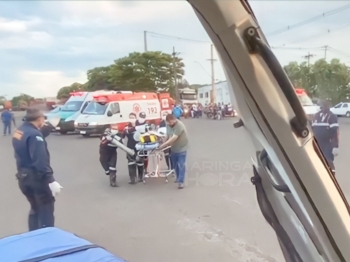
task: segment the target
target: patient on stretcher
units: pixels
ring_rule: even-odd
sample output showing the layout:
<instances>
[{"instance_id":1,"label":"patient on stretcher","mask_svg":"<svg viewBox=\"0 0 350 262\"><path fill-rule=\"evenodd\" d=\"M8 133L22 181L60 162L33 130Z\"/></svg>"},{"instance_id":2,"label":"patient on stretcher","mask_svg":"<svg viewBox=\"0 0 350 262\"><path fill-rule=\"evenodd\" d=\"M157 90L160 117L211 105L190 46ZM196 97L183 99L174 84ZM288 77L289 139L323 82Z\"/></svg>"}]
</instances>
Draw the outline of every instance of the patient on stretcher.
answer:
<instances>
[{"instance_id":1,"label":"patient on stretcher","mask_svg":"<svg viewBox=\"0 0 350 262\"><path fill-rule=\"evenodd\" d=\"M147 151L154 150L159 147L160 144L163 143L163 139L165 138L164 130L161 129L163 128L160 128L156 131L148 131L147 133L140 135L139 139L139 143L136 145L136 149L139 150L143 150Z\"/></svg>"}]
</instances>

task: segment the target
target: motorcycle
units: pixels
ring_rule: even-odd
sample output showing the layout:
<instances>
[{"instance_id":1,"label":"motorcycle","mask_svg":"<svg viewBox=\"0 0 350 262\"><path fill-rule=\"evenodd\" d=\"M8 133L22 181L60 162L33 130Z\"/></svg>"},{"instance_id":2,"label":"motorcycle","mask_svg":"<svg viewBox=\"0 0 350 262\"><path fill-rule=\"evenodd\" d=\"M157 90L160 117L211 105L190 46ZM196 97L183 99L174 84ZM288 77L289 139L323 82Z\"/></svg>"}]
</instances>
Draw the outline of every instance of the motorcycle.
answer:
<instances>
[{"instance_id":1,"label":"motorcycle","mask_svg":"<svg viewBox=\"0 0 350 262\"><path fill-rule=\"evenodd\" d=\"M189 109L188 108L184 108L183 112L183 116L185 119L189 118L191 113Z\"/></svg>"},{"instance_id":2,"label":"motorcycle","mask_svg":"<svg viewBox=\"0 0 350 262\"><path fill-rule=\"evenodd\" d=\"M209 109L205 111L205 113L208 119L209 118L213 118L214 114L214 113L212 109Z\"/></svg>"},{"instance_id":3,"label":"motorcycle","mask_svg":"<svg viewBox=\"0 0 350 262\"><path fill-rule=\"evenodd\" d=\"M236 110L235 110L231 107L229 107L225 109L224 112L224 116L235 117L237 116Z\"/></svg>"},{"instance_id":4,"label":"motorcycle","mask_svg":"<svg viewBox=\"0 0 350 262\"><path fill-rule=\"evenodd\" d=\"M196 110L198 111L192 110L191 115L192 118L199 118L200 116L200 111Z\"/></svg>"},{"instance_id":5,"label":"motorcycle","mask_svg":"<svg viewBox=\"0 0 350 262\"><path fill-rule=\"evenodd\" d=\"M217 110L214 116L214 120L221 120L222 118L222 111L221 110Z\"/></svg>"}]
</instances>

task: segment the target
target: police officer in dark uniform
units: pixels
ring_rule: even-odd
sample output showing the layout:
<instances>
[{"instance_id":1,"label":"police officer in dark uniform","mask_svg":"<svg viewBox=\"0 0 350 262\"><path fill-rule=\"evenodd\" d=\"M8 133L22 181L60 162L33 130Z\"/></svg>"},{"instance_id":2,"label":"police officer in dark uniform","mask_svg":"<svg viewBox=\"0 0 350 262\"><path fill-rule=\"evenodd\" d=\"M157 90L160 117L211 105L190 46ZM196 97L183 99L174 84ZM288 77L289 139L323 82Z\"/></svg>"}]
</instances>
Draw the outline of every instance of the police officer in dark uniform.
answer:
<instances>
[{"instance_id":1,"label":"police officer in dark uniform","mask_svg":"<svg viewBox=\"0 0 350 262\"><path fill-rule=\"evenodd\" d=\"M324 101L320 101L320 107L321 111L315 114L312 124L314 134L319 146L323 153L334 175L335 175L334 157L338 155L338 151L339 143L338 138L339 126L337 116L331 112L328 102L323 100Z\"/></svg>"},{"instance_id":2,"label":"police officer in dark uniform","mask_svg":"<svg viewBox=\"0 0 350 262\"><path fill-rule=\"evenodd\" d=\"M45 117L37 108L28 108L24 123L16 130L13 136L12 142L15 153L17 172L16 176L18 180L19 188L26 197L29 202L31 207L28 220L29 229L30 231L45 227L54 227L54 208L55 196L59 193L62 188L55 180L53 176L53 171L50 165L50 157L45 139L44 134L49 135L48 128L44 126Z\"/></svg>"}]
</instances>

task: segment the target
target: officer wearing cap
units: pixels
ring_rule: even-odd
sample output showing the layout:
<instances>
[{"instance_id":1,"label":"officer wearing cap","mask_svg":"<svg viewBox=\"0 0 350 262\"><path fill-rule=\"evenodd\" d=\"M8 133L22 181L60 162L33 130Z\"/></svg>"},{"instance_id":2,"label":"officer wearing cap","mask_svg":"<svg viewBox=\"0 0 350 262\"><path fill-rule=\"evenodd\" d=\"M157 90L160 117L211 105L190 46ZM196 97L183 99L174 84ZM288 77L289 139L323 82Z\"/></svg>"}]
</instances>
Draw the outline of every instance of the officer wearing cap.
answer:
<instances>
[{"instance_id":1,"label":"officer wearing cap","mask_svg":"<svg viewBox=\"0 0 350 262\"><path fill-rule=\"evenodd\" d=\"M338 134L339 130L339 126L337 116L331 112L328 102L323 100L319 103L321 111L316 113L313 120L312 125L313 131L318 144L332 171L335 176L334 157L338 155L339 148Z\"/></svg>"},{"instance_id":2,"label":"officer wearing cap","mask_svg":"<svg viewBox=\"0 0 350 262\"><path fill-rule=\"evenodd\" d=\"M44 227L54 227L54 205L55 197L60 191L62 187L55 180L53 176L53 171L50 165L50 157L44 135L43 131L48 129L43 128L45 119L41 111L35 108L28 108L23 124L14 132L12 142L15 153L17 172L16 176L18 180L19 187L21 191L26 197L30 204L30 211L28 221L29 230L32 231Z\"/></svg>"}]
</instances>

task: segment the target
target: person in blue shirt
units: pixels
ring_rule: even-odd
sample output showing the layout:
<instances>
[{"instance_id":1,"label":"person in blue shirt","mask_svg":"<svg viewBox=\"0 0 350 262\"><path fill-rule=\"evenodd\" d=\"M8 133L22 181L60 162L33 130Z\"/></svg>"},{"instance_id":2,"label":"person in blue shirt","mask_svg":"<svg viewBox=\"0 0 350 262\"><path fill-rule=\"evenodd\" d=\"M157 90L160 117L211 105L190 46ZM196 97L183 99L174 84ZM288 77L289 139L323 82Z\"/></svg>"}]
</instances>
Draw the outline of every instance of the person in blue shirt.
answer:
<instances>
[{"instance_id":1,"label":"person in blue shirt","mask_svg":"<svg viewBox=\"0 0 350 262\"><path fill-rule=\"evenodd\" d=\"M54 227L54 207L55 197L60 191L62 187L55 180L52 169L50 165L50 156L44 135L44 125L45 119L43 114L37 108L28 108L23 124L15 131L12 140L12 144L14 149L17 169L16 177L18 180L18 184L21 191L26 197L30 205L30 211L28 219L28 225L30 231L45 227Z\"/></svg>"},{"instance_id":2,"label":"person in blue shirt","mask_svg":"<svg viewBox=\"0 0 350 262\"><path fill-rule=\"evenodd\" d=\"M9 136L11 133L11 123L12 121L15 126L15 120L12 113L9 109L5 109L1 114L1 118L4 126L4 131L3 135L6 136L6 132Z\"/></svg>"},{"instance_id":3,"label":"person in blue shirt","mask_svg":"<svg viewBox=\"0 0 350 262\"><path fill-rule=\"evenodd\" d=\"M180 117L183 113L183 111L179 105L176 105L173 110L173 112L172 112L174 116L178 119L180 119Z\"/></svg>"}]
</instances>

